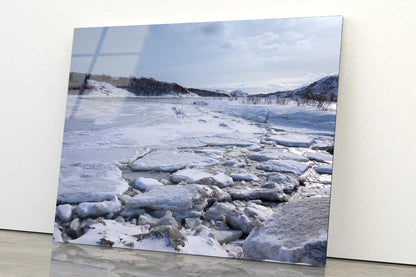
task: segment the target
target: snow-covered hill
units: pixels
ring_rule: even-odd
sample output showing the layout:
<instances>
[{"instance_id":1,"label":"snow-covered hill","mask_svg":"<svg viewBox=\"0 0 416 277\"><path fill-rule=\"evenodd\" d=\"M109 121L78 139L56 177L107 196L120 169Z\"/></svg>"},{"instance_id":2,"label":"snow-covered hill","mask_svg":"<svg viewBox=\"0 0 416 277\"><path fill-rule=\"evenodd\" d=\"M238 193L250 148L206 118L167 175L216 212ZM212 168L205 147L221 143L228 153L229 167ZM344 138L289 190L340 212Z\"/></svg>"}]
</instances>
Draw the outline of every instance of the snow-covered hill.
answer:
<instances>
[{"instance_id":1,"label":"snow-covered hill","mask_svg":"<svg viewBox=\"0 0 416 277\"><path fill-rule=\"evenodd\" d=\"M103 82L92 80L88 80L87 85L87 89L84 93L88 96L99 97L130 97L135 96L134 94L124 89L118 88L110 84Z\"/></svg>"},{"instance_id":2,"label":"snow-covered hill","mask_svg":"<svg viewBox=\"0 0 416 277\"><path fill-rule=\"evenodd\" d=\"M229 96L236 97L247 97L248 95L249 94L240 90L234 90L229 93L231 95Z\"/></svg>"},{"instance_id":3,"label":"snow-covered hill","mask_svg":"<svg viewBox=\"0 0 416 277\"><path fill-rule=\"evenodd\" d=\"M327 76L317 81L310 84L310 85L294 90L293 93L292 98L296 100L299 99L325 100L332 101L336 101L338 92L338 83L339 79L337 74L332 76Z\"/></svg>"},{"instance_id":4,"label":"snow-covered hill","mask_svg":"<svg viewBox=\"0 0 416 277\"><path fill-rule=\"evenodd\" d=\"M338 75L334 75L330 76L327 76L312 83L303 87L290 91L280 91L272 93L264 94L259 94L251 95L252 97L269 98L275 98L295 100L295 101L302 100L332 101L337 101L338 89L338 82L339 78Z\"/></svg>"}]
</instances>

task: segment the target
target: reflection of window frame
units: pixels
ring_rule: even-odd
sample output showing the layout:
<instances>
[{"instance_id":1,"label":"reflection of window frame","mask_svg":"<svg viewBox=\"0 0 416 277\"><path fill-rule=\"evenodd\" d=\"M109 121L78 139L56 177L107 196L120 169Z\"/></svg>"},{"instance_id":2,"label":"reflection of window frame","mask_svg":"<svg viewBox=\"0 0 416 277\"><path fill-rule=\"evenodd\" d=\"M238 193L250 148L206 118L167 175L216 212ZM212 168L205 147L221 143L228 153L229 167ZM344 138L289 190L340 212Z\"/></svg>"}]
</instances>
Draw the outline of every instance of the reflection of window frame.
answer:
<instances>
[{"instance_id":1,"label":"reflection of window frame","mask_svg":"<svg viewBox=\"0 0 416 277\"><path fill-rule=\"evenodd\" d=\"M132 56L137 55L136 61L136 65L134 67L132 76L136 76L138 69L138 63L140 52L121 52L105 53L101 53L102 46L106 37L109 27L103 27L96 47L94 53L90 54L72 54L70 58L85 57L91 57L92 59L89 64L87 72L83 72L85 73L84 79L82 84L78 96L82 96L87 86L88 79L89 79L93 71L97 61L97 57L110 56L125 56L129 55ZM78 110L80 103L81 98L78 97L74 106L71 113L70 118L73 118L76 114ZM124 76L127 77L129 76Z\"/></svg>"},{"instance_id":2,"label":"reflection of window frame","mask_svg":"<svg viewBox=\"0 0 416 277\"><path fill-rule=\"evenodd\" d=\"M132 76L136 76L137 70L138 70L137 65L138 60L140 53L141 52L121 52L101 53L101 50L108 31L110 27L103 27L96 47L94 53L88 54L72 54L71 58L84 57L91 57L92 59L89 65L88 70L84 73L87 74L92 74L93 71L97 61L98 56L99 57L110 56L137 56L136 60L136 64L132 73ZM124 76L127 77L129 76Z\"/></svg>"}]
</instances>

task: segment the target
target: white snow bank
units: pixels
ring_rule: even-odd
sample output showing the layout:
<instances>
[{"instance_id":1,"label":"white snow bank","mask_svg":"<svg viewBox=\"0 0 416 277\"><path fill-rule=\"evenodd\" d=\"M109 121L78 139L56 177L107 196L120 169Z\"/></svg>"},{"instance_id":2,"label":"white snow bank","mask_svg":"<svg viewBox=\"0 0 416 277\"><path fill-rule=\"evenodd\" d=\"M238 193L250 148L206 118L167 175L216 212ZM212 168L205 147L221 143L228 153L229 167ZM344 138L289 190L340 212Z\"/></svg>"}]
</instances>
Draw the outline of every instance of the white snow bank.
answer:
<instances>
[{"instance_id":1,"label":"white snow bank","mask_svg":"<svg viewBox=\"0 0 416 277\"><path fill-rule=\"evenodd\" d=\"M222 257L228 257L227 253L215 238L215 235L207 227L202 226L196 230L184 230L180 231L176 229L177 235L182 237L185 246L178 245L176 251L171 244L168 237L146 236L147 234L151 234L152 228L148 225L135 225L128 223L121 223L111 220L104 220L91 224L87 229L86 233L77 239L67 241L71 243L94 245L105 245L115 247L148 250L166 252L171 252Z\"/></svg>"},{"instance_id":2,"label":"white snow bank","mask_svg":"<svg viewBox=\"0 0 416 277\"><path fill-rule=\"evenodd\" d=\"M137 241L137 237L135 235L145 234L149 232L150 226L146 225L142 225L140 226L129 223L120 223L113 220L102 220L87 226L85 234L76 239L67 241L71 243L94 245L103 245L107 240L114 247L146 249L150 250L169 251L173 250L162 241L158 242L154 241L152 246L151 241Z\"/></svg>"},{"instance_id":3,"label":"white snow bank","mask_svg":"<svg viewBox=\"0 0 416 277\"><path fill-rule=\"evenodd\" d=\"M202 225L197 231L186 231L185 234L186 239L184 247L180 247L180 252L189 254L209 256L224 257L228 257L227 251L225 250L215 238L215 235L210 231L208 227Z\"/></svg>"},{"instance_id":4,"label":"white snow bank","mask_svg":"<svg viewBox=\"0 0 416 277\"><path fill-rule=\"evenodd\" d=\"M56 223L54 226L53 237L53 241L56 242L63 242L62 233L60 229L58 227Z\"/></svg>"}]
</instances>

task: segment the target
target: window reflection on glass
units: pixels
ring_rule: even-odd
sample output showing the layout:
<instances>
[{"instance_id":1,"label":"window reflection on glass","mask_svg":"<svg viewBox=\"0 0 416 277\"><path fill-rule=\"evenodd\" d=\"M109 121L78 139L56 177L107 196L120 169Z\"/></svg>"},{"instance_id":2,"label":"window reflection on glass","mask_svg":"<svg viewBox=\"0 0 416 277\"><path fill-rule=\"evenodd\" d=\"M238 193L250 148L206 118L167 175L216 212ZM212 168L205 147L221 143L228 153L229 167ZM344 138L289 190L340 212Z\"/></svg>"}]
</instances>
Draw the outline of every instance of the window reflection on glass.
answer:
<instances>
[{"instance_id":1,"label":"window reflection on glass","mask_svg":"<svg viewBox=\"0 0 416 277\"><path fill-rule=\"evenodd\" d=\"M138 63L147 32L147 26L129 26L125 27L82 28L74 30L74 40L72 52L72 56L69 85L69 94L73 94L81 96L91 89L91 84L100 85L99 81L104 81L109 78L113 78L122 77L118 83L121 88L127 86L131 77L137 75ZM67 116L72 118L76 116L83 116L78 113L82 100L79 96L73 104L68 106ZM123 99L118 99L120 106L122 105ZM114 117L118 113L115 111Z\"/></svg>"}]
</instances>

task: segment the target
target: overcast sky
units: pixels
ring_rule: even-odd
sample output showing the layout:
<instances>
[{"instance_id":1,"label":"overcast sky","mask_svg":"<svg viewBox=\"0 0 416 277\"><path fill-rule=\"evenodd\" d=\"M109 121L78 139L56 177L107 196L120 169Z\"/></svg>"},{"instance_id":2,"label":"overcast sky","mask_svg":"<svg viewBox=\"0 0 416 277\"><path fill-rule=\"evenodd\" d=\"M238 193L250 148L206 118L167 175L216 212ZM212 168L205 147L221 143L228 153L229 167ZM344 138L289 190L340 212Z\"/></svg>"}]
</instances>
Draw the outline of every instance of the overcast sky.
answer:
<instances>
[{"instance_id":1,"label":"overcast sky","mask_svg":"<svg viewBox=\"0 0 416 277\"><path fill-rule=\"evenodd\" d=\"M338 74L340 50L342 17L327 17L257 20L156 25L101 28L84 28L75 30L72 57L71 72L83 72L102 73L115 76L135 76L152 77L158 80L177 83L186 87L213 89L240 89L250 93L271 92L299 87L327 75ZM95 60L94 53L98 53Z\"/></svg>"}]
</instances>

